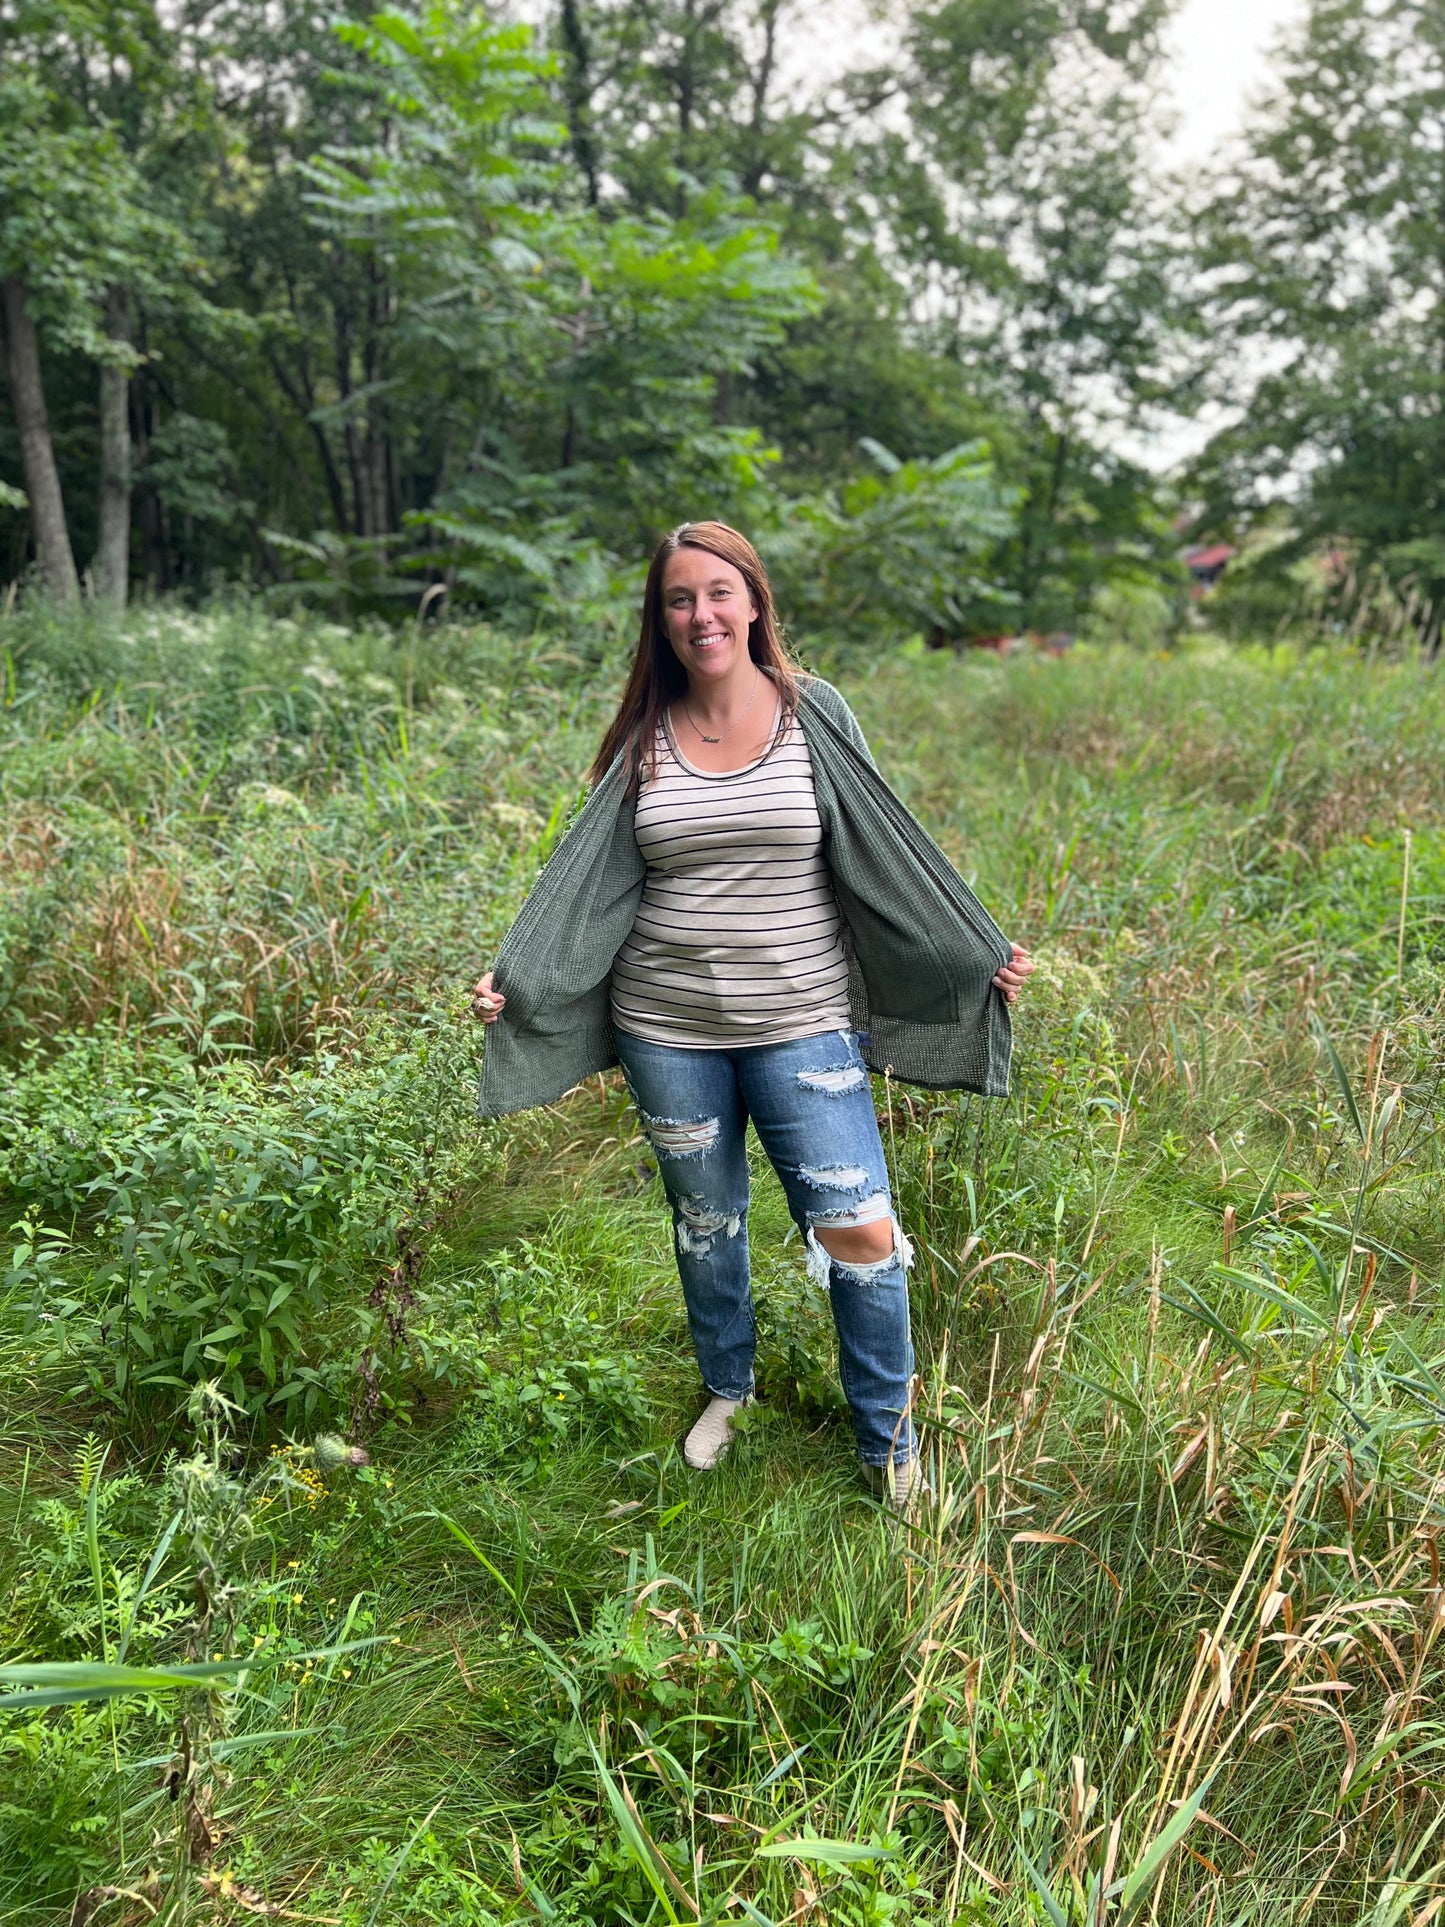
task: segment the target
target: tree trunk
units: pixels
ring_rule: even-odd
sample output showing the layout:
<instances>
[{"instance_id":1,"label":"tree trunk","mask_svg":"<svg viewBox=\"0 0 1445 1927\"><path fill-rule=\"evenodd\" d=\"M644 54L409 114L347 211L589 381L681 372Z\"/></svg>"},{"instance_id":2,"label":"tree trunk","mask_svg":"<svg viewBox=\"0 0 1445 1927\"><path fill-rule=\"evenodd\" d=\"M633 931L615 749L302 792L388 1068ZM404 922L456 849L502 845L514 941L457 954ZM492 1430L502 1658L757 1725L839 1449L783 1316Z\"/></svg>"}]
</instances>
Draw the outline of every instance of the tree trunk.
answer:
<instances>
[{"instance_id":1,"label":"tree trunk","mask_svg":"<svg viewBox=\"0 0 1445 1927\"><path fill-rule=\"evenodd\" d=\"M363 537L370 535L369 496L355 410L351 403L353 391L352 373L353 359L351 317L347 307L333 303L336 374L347 463L351 484L354 531Z\"/></svg>"},{"instance_id":2,"label":"tree trunk","mask_svg":"<svg viewBox=\"0 0 1445 1927\"><path fill-rule=\"evenodd\" d=\"M764 0L760 12L764 28L764 42L759 63L752 75L752 107L749 126L749 159L742 175L743 192L751 198L757 198L768 166L767 141L767 106L775 71L777 31L780 0Z\"/></svg>"},{"instance_id":3,"label":"tree trunk","mask_svg":"<svg viewBox=\"0 0 1445 1927\"><path fill-rule=\"evenodd\" d=\"M127 602L131 512L131 448L129 418L129 375L124 368L105 363L100 373L100 483L98 540L95 562L95 578L98 598L121 610ZM112 287L107 304L106 326L111 340L130 344L129 296L124 286Z\"/></svg>"},{"instance_id":4,"label":"tree trunk","mask_svg":"<svg viewBox=\"0 0 1445 1927\"><path fill-rule=\"evenodd\" d=\"M159 594L171 587L169 527L164 504L153 481L146 474L150 445L159 424L159 404L153 371L143 364L131 387L132 439L136 471L142 478L136 508L143 572L148 584ZM139 345L144 355L147 345L143 336Z\"/></svg>"},{"instance_id":5,"label":"tree trunk","mask_svg":"<svg viewBox=\"0 0 1445 1927\"><path fill-rule=\"evenodd\" d=\"M364 533L378 538L389 534L392 528L391 512L388 408L385 393L385 343L384 328L389 316L389 290L380 276L374 255L367 260L367 324L362 356L363 373L367 391L365 429L362 456L366 488L368 524Z\"/></svg>"},{"instance_id":6,"label":"tree trunk","mask_svg":"<svg viewBox=\"0 0 1445 1927\"><path fill-rule=\"evenodd\" d=\"M591 123L592 97L591 54L578 0L562 0L560 20L562 38L566 53L563 76L570 139L575 159L584 176L588 204L595 209L600 204L599 161Z\"/></svg>"},{"instance_id":7,"label":"tree trunk","mask_svg":"<svg viewBox=\"0 0 1445 1927\"><path fill-rule=\"evenodd\" d=\"M79 601L79 583L67 527L60 482L47 415L36 331L26 304L26 291L23 279L11 275L0 284L4 310L8 373L12 406L21 443L23 478L29 500L31 527L36 557L45 586L58 602L73 603Z\"/></svg>"}]
</instances>

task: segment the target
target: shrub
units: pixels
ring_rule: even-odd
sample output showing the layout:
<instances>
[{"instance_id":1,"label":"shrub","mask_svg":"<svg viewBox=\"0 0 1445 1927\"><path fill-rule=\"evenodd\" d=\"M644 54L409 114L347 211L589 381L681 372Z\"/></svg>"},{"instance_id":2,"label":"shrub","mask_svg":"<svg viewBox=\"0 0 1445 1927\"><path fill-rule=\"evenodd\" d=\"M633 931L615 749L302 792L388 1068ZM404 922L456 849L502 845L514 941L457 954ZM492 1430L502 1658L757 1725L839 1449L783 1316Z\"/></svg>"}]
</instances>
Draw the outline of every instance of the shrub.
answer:
<instances>
[{"instance_id":1,"label":"shrub","mask_svg":"<svg viewBox=\"0 0 1445 1927\"><path fill-rule=\"evenodd\" d=\"M41 1364L75 1363L92 1391L128 1412L147 1407L202 1378L218 1380L234 1403L255 1415L272 1406L308 1414L346 1399L357 1359L375 1337L385 1306L367 1303L378 1275L395 1265L399 1245L422 1230L466 1162L473 1039L444 1014L405 1027L378 1018L360 1045L321 1049L308 1065L267 1078L251 1063L199 1067L173 1042L138 1045L111 1028L65 1037L53 1058L36 1055L0 1081L0 1185L35 1227L68 1227L69 1260L59 1265L37 1232L17 1253L11 1285L28 1292L28 1326L43 1339Z\"/></svg>"},{"instance_id":2,"label":"shrub","mask_svg":"<svg viewBox=\"0 0 1445 1927\"><path fill-rule=\"evenodd\" d=\"M894 642L916 633L956 636L985 631L1007 617L1010 598L985 571L995 544L1010 529L1018 495L997 482L989 445L972 441L929 460L902 461L875 441L862 443L877 471L852 480L840 494L831 491L780 505L774 533L761 539L787 620L844 638L878 642L880 621L892 622Z\"/></svg>"}]
</instances>

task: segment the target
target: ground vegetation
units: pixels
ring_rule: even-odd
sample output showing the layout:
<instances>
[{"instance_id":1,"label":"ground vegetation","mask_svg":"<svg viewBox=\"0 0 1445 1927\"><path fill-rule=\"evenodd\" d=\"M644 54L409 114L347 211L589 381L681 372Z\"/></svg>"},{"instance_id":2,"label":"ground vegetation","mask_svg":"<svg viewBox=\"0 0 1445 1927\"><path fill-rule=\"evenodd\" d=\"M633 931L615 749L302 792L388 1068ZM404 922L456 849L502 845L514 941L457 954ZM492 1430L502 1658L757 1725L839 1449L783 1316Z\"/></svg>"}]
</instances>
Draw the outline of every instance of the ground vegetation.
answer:
<instances>
[{"instance_id":1,"label":"ground vegetation","mask_svg":"<svg viewBox=\"0 0 1445 1927\"><path fill-rule=\"evenodd\" d=\"M874 1085L915 1261L921 1424L938 1500L909 1528L876 1509L856 1479L822 1306L762 1170L754 1210L764 1398L716 1476L689 1474L677 1449L697 1395L656 1174L616 1078L596 1080L551 1111L480 1125L470 1111L479 1044L465 992L568 816L619 676L619 649L464 625L349 627L237 605L66 617L38 605L6 621L0 941L0 1183L8 1225L0 1322L0 1687L0 1917L19 1923L577 1921L1426 1923L1445 1892L1440 1806L1441 1083L1445 1062L1445 802L1437 679L1416 657L1255 646L961 659L908 645L841 673L886 771L1041 968L1019 1013L1014 1094L1004 1103Z\"/></svg>"}]
</instances>

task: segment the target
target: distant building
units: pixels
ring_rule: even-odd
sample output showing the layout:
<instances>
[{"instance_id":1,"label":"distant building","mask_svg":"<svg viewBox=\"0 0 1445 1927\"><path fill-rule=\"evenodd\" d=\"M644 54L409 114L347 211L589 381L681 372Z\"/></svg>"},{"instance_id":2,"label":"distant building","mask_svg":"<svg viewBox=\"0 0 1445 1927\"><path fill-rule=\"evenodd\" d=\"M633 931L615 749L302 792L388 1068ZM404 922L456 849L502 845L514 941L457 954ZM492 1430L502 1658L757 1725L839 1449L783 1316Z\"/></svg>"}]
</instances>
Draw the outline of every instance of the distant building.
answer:
<instances>
[{"instance_id":1,"label":"distant building","mask_svg":"<svg viewBox=\"0 0 1445 1927\"><path fill-rule=\"evenodd\" d=\"M1182 558L1192 577L1193 592L1197 597L1217 585L1237 551L1230 544L1219 543L1205 547L1196 547L1185 550Z\"/></svg>"}]
</instances>

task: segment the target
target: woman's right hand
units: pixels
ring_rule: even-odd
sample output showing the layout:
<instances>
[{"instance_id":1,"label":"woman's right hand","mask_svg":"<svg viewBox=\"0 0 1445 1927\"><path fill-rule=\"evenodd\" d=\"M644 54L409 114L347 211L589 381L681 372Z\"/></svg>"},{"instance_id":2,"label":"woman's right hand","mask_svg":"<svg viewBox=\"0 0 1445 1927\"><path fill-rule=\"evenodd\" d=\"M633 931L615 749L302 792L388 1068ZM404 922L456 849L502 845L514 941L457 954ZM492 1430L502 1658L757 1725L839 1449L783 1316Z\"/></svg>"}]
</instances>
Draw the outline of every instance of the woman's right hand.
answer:
<instances>
[{"instance_id":1,"label":"woman's right hand","mask_svg":"<svg viewBox=\"0 0 1445 1927\"><path fill-rule=\"evenodd\" d=\"M493 973L489 971L481 976L472 991L471 1008L473 1016L485 1024L491 1024L496 1022L506 1002L505 996L493 989Z\"/></svg>"}]
</instances>

